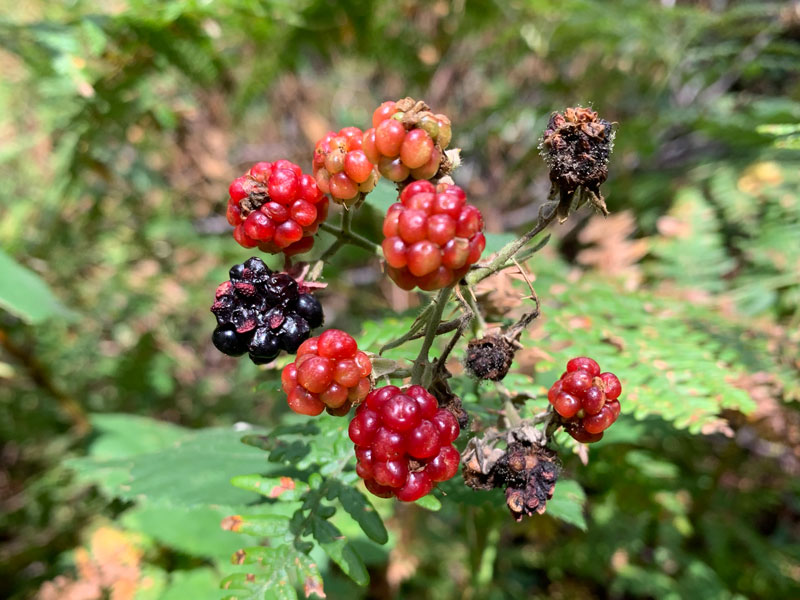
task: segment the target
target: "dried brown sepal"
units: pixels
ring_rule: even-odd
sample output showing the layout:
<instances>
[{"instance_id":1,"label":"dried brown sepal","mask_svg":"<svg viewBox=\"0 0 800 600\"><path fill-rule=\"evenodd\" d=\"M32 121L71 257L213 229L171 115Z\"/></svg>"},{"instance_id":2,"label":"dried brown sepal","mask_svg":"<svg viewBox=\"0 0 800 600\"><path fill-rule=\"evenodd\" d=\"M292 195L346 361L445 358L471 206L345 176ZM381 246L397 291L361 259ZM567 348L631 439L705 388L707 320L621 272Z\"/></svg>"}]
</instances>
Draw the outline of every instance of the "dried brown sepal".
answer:
<instances>
[{"instance_id":1,"label":"dried brown sepal","mask_svg":"<svg viewBox=\"0 0 800 600\"><path fill-rule=\"evenodd\" d=\"M459 425L462 430L466 429L469 423L469 415L463 407L461 399L453 393L447 381L450 374L445 371L445 377L435 379L431 384L428 391L435 396L438 402L439 407L449 411L456 419Z\"/></svg>"},{"instance_id":2,"label":"dried brown sepal","mask_svg":"<svg viewBox=\"0 0 800 600\"><path fill-rule=\"evenodd\" d=\"M552 497L558 475L558 467L555 453L545 448L516 443L510 446L504 457L500 458L495 466L496 477L505 478L507 504L516 521L520 521L525 516L545 513L546 503Z\"/></svg>"},{"instance_id":3,"label":"dried brown sepal","mask_svg":"<svg viewBox=\"0 0 800 600\"><path fill-rule=\"evenodd\" d=\"M552 115L541 140L540 151L550 169L551 190L550 197L559 199L557 213L561 222L567 219L577 195L576 209L588 200L601 214L608 215L608 210L600 190L608 175L608 161L613 145L614 133L612 124L604 119L599 118L597 112L583 107L569 107L562 113L557 112Z\"/></svg>"},{"instance_id":4,"label":"dried brown sepal","mask_svg":"<svg viewBox=\"0 0 800 600\"><path fill-rule=\"evenodd\" d=\"M480 339L473 339L468 343L466 359L466 367L471 374L480 380L500 381L506 376L512 364L515 352L513 345L504 337L493 335L488 335Z\"/></svg>"},{"instance_id":5,"label":"dried brown sepal","mask_svg":"<svg viewBox=\"0 0 800 600\"><path fill-rule=\"evenodd\" d=\"M463 461L463 476L466 484L476 490L486 490L496 488L505 488L506 503L515 520L521 521L523 517L545 513L547 501L552 498L559 471L556 453L542 446L516 441L509 445L508 449L497 458L486 454L497 450L478 449L484 454L473 453ZM487 459L495 460L487 473Z\"/></svg>"}]
</instances>

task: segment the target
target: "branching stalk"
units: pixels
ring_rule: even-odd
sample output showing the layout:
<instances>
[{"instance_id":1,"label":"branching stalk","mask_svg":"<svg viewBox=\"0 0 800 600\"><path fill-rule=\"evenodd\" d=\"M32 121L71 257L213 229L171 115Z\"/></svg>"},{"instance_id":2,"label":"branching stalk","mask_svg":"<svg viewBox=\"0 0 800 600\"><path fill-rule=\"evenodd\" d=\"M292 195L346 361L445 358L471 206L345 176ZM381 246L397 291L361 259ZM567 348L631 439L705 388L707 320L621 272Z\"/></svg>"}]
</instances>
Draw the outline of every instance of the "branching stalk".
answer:
<instances>
[{"instance_id":1,"label":"branching stalk","mask_svg":"<svg viewBox=\"0 0 800 600\"><path fill-rule=\"evenodd\" d=\"M414 364L412 372L412 383L416 384L420 383L428 360L428 354L430 349L437 334L437 329L442 319L443 312L448 299L452 290L452 285L441 289L435 300L435 304L426 326L425 335L422 347Z\"/></svg>"},{"instance_id":2,"label":"branching stalk","mask_svg":"<svg viewBox=\"0 0 800 600\"><path fill-rule=\"evenodd\" d=\"M534 237L548 226L556 217L556 212L557 204L553 202L548 202L541 207L537 223L530 231L526 232L523 236L504 246L487 266L476 269L467 274L466 281L468 285L473 285L501 270L506 267L510 259L518 252Z\"/></svg>"}]
</instances>

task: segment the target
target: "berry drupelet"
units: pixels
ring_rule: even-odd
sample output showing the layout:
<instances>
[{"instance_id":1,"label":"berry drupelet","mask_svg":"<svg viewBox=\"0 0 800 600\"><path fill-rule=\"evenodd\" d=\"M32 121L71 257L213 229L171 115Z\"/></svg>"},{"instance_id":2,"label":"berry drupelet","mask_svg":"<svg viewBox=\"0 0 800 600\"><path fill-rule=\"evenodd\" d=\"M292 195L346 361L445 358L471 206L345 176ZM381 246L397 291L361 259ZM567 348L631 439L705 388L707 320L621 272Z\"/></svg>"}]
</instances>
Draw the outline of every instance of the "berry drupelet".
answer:
<instances>
[{"instance_id":1,"label":"berry drupelet","mask_svg":"<svg viewBox=\"0 0 800 600\"><path fill-rule=\"evenodd\" d=\"M318 415L324 410L335 416L342 416L348 413L352 405L360 403L367 395L371 387L370 377L373 365L366 353L358 350L357 343L350 335L343 331L332 329L323 332L320 336L308 339L297 348L297 359L282 370L281 382L290 408L297 413L312 416Z\"/></svg>"},{"instance_id":2,"label":"berry drupelet","mask_svg":"<svg viewBox=\"0 0 800 600\"><path fill-rule=\"evenodd\" d=\"M567 362L567 369L548 391L548 399L563 423L566 431L577 441L587 443L601 440L604 430L616 421L620 413L620 404L618 399L622 391L620 380L611 372L602 372L597 362L587 357L576 357Z\"/></svg>"},{"instance_id":3,"label":"berry drupelet","mask_svg":"<svg viewBox=\"0 0 800 600\"><path fill-rule=\"evenodd\" d=\"M416 181L405 187L399 197L399 201L389 208L384 220L382 249L388 266L388 274L400 288L407 290L417 287L427 291L439 289L450 285L465 275L471 265L478 261L486 245L483 229L483 219L479 210L466 202L466 195L460 187L444 183L435 186L429 181Z\"/></svg>"},{"instance_id":4,"label":"berry drupelet","mask_svg":"<svg viewBox=\"0 0 800 600\"><path fill-rule=\"evenodd\" d=\"M234 226L233 238L245 248L259 247L262 251L273 254L282 252L288 256L308 251L313 245L313 237L322 221L327 217L328 201L311 175L303 174L301 168L287 160L256 163L246 174L234 180L230 185L227 215L228 222Z\"/></svg>"},{"instance_id":5,"label":"berry drupelet","mask_svg":"<svg viewBox=\"0 0 800 600\"><path fill-rule=\"evenodd\" d=\"M313 172L318 186L323 193L330 194L334 201L348 207L355 204L375 187L379 176L375 166L367 157L362 148L363 132L355 127L346 127L337 133L329 132L316 144L313 160Z\"/></svg>"},{"instance_id":6,"label":"berry drupelet","mask_svg":"<svg viewBox=\"0 0 800 600\"><path fill-rule=\"evenodd\" d=\"M384 102L374 111L372 119L373 127L365 132L363 138L362 149L370 162L377 165L381 174L391 181L400 182L409 178L417 180L431 179L439 174L447 159L444 153L451 139L451 123L448 117L442 114L433 114L425 103L410 98Z\"/></svg>"},{"instance_id":7,"label":"berry drupelet","mask_svg":"<svg viewBox=\"0 0 800 600\"><path fill-rule=\"evenodd\" d=\"M221 352L233 356L239 356L247 352L254 363L263 364L273 361L282 349L293 354L310 334L311 329L321 326L323 322L323 310L318 300L301 286L289 274L272 272L261 259L254 257L231 268L229 273L230 279L218 286L211 310L216 317L218 325L212 336L213 343Z\"/></svg>"},{"instance_id":8,"label":"berry drupelet","mask_svg":"<svg viewBox=\"0 0 800 600\"><path fill-rule=\"evenodd\" d=\"M390 385L372 391L358 408L349 428L350 439L354 442L357 461L357 474L363 479L368 490L379 498L395 496L402 501L414 501L431 492L436 483L452 478L458 470L461 455L451 443L458 437L460 430L457 420L449 411L439 408L437 399L421 386L413 385L402 390Z\"/></svg>"}]
</instances>

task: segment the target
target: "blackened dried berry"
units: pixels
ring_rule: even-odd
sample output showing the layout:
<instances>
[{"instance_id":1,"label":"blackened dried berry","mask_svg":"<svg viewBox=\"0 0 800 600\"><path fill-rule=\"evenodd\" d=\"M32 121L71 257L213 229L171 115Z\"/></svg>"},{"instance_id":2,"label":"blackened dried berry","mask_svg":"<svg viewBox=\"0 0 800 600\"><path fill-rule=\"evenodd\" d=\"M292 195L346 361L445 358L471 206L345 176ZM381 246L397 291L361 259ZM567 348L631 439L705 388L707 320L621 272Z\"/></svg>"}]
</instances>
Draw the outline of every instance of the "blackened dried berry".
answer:
<instances>
[{"instance_id":1,"label":"blackened dried berry","mask_svg":"<svg viewBox=\"0 0 800 600\"><path fill-rule=\"evenodd\" d=\"M469 342L467 350L466 366L470 373L479 379L483 380L500 381L505 377L511 366L515 351L511 343L501 336L490 335L480 339L474 339Z\"/></svg>"},{"instance_id":2,"label":"blackened dried berry","mask_svg":"<svg viewBox=\"0 0 800 600\"><path fill-rule=\"evenodd\" d=\"M526 516L545 513L546 502L551 499L559 473L556 454L543 446L516 441L509 445L506 451L499 456L488 471L480 471L480 463L465 463L463 471L465 483L474 489L505 488L506 503L515 520L520 521Z\"/></svg>"},{"instance_id":3,"label":"blackened dried berry","mask_svg":"<svg viewBox=\"0 0 800 600\"><path fill-rule=\"evenodd\" d=\"M256 256L231 268L229 272L231 279L218 287L215 294L215 301L211 308L219 324L211 340L222 353L237 357L248 351L252 361L257 364L265 364L275 359L282 349L292 354L308 338L312 329L323 323L322 305L305 288L301 291L297 281L286 273L274 273Z\"/></svg>"},{"instance_id":4,"label":"blackened dried berry","mask_svg":"<svg viewBox=\"0 0 800 600\"><path fill-rule=\"evenodd\" d=\"M577 196L577 207L588 201L602 214L607 215L608 211L600 189L608 175L608 161L613 146L614 134L612 123L598 117L597 111L582 107L569 107L562 113L553 113L544 134L539 148L550 169L551 190L550 196L559 200L557 212L559 218L562 222L566 219L573 207L573 199Z\"/></svg>"}]
</instances>

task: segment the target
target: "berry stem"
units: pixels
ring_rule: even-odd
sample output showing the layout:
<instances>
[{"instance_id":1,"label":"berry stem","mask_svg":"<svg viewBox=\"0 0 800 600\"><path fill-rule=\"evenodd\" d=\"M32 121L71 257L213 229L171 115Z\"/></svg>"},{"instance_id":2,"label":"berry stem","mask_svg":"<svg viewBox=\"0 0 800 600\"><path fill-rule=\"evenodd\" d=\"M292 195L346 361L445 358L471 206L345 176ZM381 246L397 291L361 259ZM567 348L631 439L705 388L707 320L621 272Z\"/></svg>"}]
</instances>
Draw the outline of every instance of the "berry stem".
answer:
<instances>
[{"instance_id":1,"label":"berry stem","mask_svg":"<svg viewBox=\"0 0 800 600\"><path fill-rule=\"evenodd\" d=\"M437 330L442 318L443 312L453 288L449 286L441 289L435 300L432 312L428 318L426 326L424 341L413 367L412 372L412 383L419 384L422 379L428 359L428 354L430 349L437 334Z\"/></svg>"},{"instance_id":2,"label":"berry stem","mask_svg":"<svg viewBox=\"0 0 800 600\"><path fill-rule=\"evenodd\" d=\"M555 219L557 214L556 210L557 204L554 202L549 202L540 207L538 220L535 226L521 237L508 244L502 248L488 265L471 271L465 278L468 285L473 285L506 267L510 259L518 252L535 236L546 228Z\"/></svg>"},{"instance_id":3,"label":"berry stem","mask_svg":"<svg viewBox=\"0 0 800 600\"><path fill-rule=\"evenodd\" d=\"M420 334L419 332L427 321L428 315L433 309L435 305L435 299L425 307L411 326L408 332L402 336L388 343L381 348L378 355L382 355L386 351L397 347L410 340L416 339L423 336L424 333Z\"/></svg>"},{"instance_id":4,"label":"berry stem","mask_svg":"<svg viewBox=\"0 0 800 600\"><path fill-rule=\"evenodd\" d=\"M476 337L482 337L483 332L486 328L486 324L477 303L475 296L471 287L465 286L468 292L465 296L465 301L469 309L472 313L472 317L473 335Z\"/></svg>"},{"instance_id":5,"label":"berry stem","mask_svg":"<svg viewBox=\"0 0 800 600\"><path fill-rule=\"evenodd\" d=\"M341 228L343 233L351 233L352 213L349 209L345 207L342 212L341 223Z\"/></svg>"},{"instance_id":6,"label":"berry stem","mask_svg":"<svg viewBox=\"0 0 800 600\"><path fill-rule=\"evenodd\" d=\"M321 276L325 263L336 254L341 247L347 243L344 237L338 236L334 242L320 257L316 262L308 275L310 280L316 280ZM343 210L341 218L341 227L341 232L350 231L351 212Z\"/></svg>"},{"instance_id":7,"label":"berry stem","mask_svg":"<svg viewBox=\"0 0 800 600\"><path fill-rule=\"evenodd\" d=\"M320 229L325 231L334 235L339 239L343 239L347 243L360 247L374 254L379 257L383 256L382 250L380 246L361 236L348 229L346 231L339 227L324 222L320 224Z\"/></svg>"}]
</instances>

